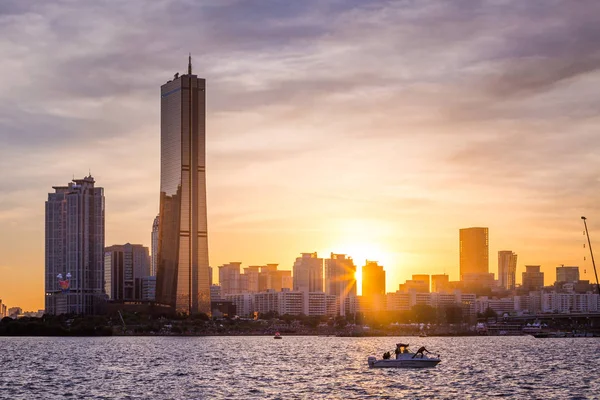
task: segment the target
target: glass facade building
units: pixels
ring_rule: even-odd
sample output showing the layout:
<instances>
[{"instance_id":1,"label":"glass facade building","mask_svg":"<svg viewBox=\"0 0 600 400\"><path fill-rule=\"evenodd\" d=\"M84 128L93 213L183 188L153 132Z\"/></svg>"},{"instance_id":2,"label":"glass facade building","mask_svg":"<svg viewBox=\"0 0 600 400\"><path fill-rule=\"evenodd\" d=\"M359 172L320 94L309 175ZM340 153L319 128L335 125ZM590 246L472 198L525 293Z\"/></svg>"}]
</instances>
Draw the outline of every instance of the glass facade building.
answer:
<instances>
[{"instance_id":1,"label":"glass facade building","mask_svg":"<svg viewBox=\"0 0 600 400\"><path fill-rule=\"evenodd\" d=\"M207 214L205 168L205 80L192 74L190 61L187 74L180 76L176 74L174 79L161 86L161 164L159 230L158 237L156 297L157 302L173 307L176 312L187 313L210 313L210 296L207 227Z\"/></svg>"}]
</instances>

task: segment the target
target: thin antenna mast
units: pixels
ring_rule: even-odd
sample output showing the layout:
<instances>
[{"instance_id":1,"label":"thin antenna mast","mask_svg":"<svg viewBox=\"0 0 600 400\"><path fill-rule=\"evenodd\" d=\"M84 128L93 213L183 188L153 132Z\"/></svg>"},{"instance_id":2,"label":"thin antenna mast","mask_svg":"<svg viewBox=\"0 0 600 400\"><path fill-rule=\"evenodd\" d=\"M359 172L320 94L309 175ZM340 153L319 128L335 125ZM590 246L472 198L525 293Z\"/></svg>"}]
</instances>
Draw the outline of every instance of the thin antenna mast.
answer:
<instances>
[{"instance_id":1,"label":"thin antenna mast","mask_svg":"<svg viewBox=\"0 0 600 400\"><path fill-rule=\"evenodd\" d=\"M593 266L596 280L596 284L598 293L600 296L600 285L598 281L598 277L596 268L593 254L590 239L586 222L586 217L582 216L581 219L583 220L586 234L588 241L588 245L590 252Z\"/></svg>"}]
</instances>

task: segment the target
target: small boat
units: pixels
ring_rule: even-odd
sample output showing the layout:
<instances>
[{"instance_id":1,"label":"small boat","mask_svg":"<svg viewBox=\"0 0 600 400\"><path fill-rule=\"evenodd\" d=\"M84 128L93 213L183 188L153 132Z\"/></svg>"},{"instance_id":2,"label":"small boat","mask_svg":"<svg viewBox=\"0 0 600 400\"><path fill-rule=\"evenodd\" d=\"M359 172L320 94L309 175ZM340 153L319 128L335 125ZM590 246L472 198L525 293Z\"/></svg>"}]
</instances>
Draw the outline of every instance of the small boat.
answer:
<instances>
[{"instance_id":1,"label":"small boat","mask_svg":"<svg viewBox=\"0 0 600 400\"><path fill-rule=\"evenodd\" d=\"M398 344L396 351L396 358L391 358L389 352L386 352L383 359L378 359L374 356L368 356L368 364L370 368L428 368L435 367L441 360L438 355L434 357L425 355L423 351L418 351L417 353L413 353L408 350L408 344Z\"/></svg>"},{"instance_id":2,"label":"small boat","mask_svg":"<svg viewBox=\"0 0 600 400\"><path fill-rule=\"evenodd\" d=\"M276 332L274 336L274 339L281 339L283 338L280 334L279 332Z\"/></svg>"}]
</instances>

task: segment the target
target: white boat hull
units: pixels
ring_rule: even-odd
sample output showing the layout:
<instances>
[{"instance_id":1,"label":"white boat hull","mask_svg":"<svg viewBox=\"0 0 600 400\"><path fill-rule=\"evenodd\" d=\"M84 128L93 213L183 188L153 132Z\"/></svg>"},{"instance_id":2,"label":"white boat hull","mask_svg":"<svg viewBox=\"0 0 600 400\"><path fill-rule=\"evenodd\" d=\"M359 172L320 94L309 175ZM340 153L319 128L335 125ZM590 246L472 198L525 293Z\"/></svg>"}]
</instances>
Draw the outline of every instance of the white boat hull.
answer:
<instances>
[{"instance_id":1,"label":"white boat hull","mask_svg":"<svg viewBox=\"0 0 600 400\"><path fill-rule=\"evenodd\" d=\"M370 368L430 368L434 367L442 361L438 358L411 358L389 359L380 359L378 360L374 357L368 357L368 364Z\"/></svg>"}]
</instances>

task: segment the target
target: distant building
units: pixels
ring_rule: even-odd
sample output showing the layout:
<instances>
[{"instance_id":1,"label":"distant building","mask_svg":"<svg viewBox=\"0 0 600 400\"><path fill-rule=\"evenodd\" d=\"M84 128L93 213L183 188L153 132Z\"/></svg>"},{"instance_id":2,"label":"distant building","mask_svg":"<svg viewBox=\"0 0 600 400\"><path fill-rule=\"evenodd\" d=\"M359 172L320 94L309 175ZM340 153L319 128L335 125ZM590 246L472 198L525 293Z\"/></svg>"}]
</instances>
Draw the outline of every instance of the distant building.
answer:
<instances>
[{"instance_id":1,"label":"distant building","mask_svg":"<svg viewBox=\"0 0 600 400\"><path fill-rule=\"evenodd\" d=\"M386 274L383 266L380 266L377 261L372 261L366 260L365 264L362 268L362 298L359 302L359 308L364 312L370 312L381 311L386 308L385 302Z\"/></svg>"},{"instance_id":2,"label":"distant building","mask_svg":"<svg viewBox=\"0 0 600 400\"><path fill-rule=\"evenodd\" d=\"M81 179L75 179L66 186L54 186L55 193L49 193L45 206L45 309L47 314L73 313L90 315L102 312L105 304L104 283L104 250L105 224L104 193L103 188L95 187L95 181L91 175Z\"/></svg>"},{"instance_id":3,"label":"distant building","mask_svg":"<svg viewBox=\"0 0 600 400\"><path fill-rule=\"evenodd\" d=\"M339 308L338 315L345 315L346 303L349 296L357 296L357 291L356 280L355 276L356 272L356 267L352 259L343 254L337 254L331 253L330 258L325 260L325 294L332 295L338 298Z\"/></svg>"},{"instance_id":4,"label":"distant building","mask_svg":"<svg viewBox=\"0 0 600 400\"><path fill-rule=\"evenodd\" d=\"M17 318L24 313L21 307L12 307L8 309L7 314L9 317L17 319L15 318Z\"/></svg>"},{"instance_id":5,"label":"distant building","mask_svg":"<svg viewBox=\"0 0 600 400\"><path fill-rule=\"evenodd\" d=\"M526 265L526 272L522 272L522 289L527 292L535 291L539 291L543 288L544 284L544 273L540 271L540 265Z\"/></svg>"},{"instance_id":6,"label":"distant building","mask_svg":"<svg viewBox=\"0 0 600 400\"><path fill-rule=\"evenodd\" d=\"M288 270L277 270L278 264L267 264L260 267L260 271L258 277L258 292L264 292L270 289L277 291L280 291L285 288L292 289L293 285L292 272Z\"/></svg>"},{"instance_id":7,"label":"distant building","mask_svg":"<svg viewBox=\"0 0 600 400\"><path fill-rule=\"evenodd\" d=\"M105 251L104 261L105 291L110 300L125 301L138 301L143 299L143 278L150 276L151 262L148 248L139 244L132 244L128 243L124 245L114 245L106 248Z\"/></svg>"},{"instance_id":8,"label":"distant building","mask_svg":"<svg viewBox=\"0 0 600 400\"><path fill-rule=\"evenodd\" d=\"M243 293L257 293L259 290L259 280L260 266L251 266L244 268L244 272L241 278L243 278L241 284L241 288Z\"/></svg>"},{"instance_id":9,"label":"distant building","mask_svg":"<svg viewBox=\"0 0 600 400\"><path fill-rule=\"evenodd\" d=\"M158 263L158 244L159 226L159 222L160 218L158 214L153 221L151 236L151 263L150 276L156 276L157 267Z\"/></svg>"},{"instance_id":10,"label":"distant building","mask_svg":"<svg viewBox=\"0 0 600 400\"><path fill-rule=\"evenodd\" d=\"M488 228L480 227L459 229L460 274L461 278L466 274L485 274L489 273L489 245Z\"/></svg>"},{"instance_id":11,"label":"distant building","mask_svg":"<svg viewBox=\"0 0 600 400\"><path fill-rule=\"evenodd\" d=\"M430 280L429 275L412 275L413 280L408 280L403 284L399 284L399 292L408 292L413 290L419 293L429 293L430 284L429 281Z\"/></svg>"},{"instance_id":12,"label":"distant building","mask_svg":"<svg viewBox=\"0 0 600 400\"><path fill-rule=\"evenodd\" d=\"M316 252L314 253L301 253L301 257L296 258L296 260L293 266L293 289L302 291L311 292L323 291L323 259L318 257Z\"/></svg>"},{"instance_id":13,"label":"distant building","mask_svg":"<svg viewBox=\"0 0 600 400\"><path fill-rule=\"evenodd\" d=\"M221 286L219 285L213 284L212 286L211 284L210 290L211 300L214 301L218 301L223 299L222 297Z\"/></svg>"},{"instance_id":14,"label":"distant building","mask_svg":"<svg viewBox=\"0 0 600 400\"><path fill-rule=\"evenodd\" d=\"M156 297L156 276L143 276L142 279L142 301L155 301Z\"/></svg>"},{"instance_id":15,"label":"distant building","mask_svg":"<svg viewBox=\"0 0 600 400\"><path fill-rule=\"evenodd\" d=\"M240 274L241 262L230 262L230 263L219 266L219 283L221 287L221 295L223 296L231 294L237 294L241 293Z\"/></svg>"},{"instance_id":16,"label":"distant building","mask_svg":"<svg viewBox=\"0 0 600 400\"><path fill-rule=\"evenodd\" d=\"M426 292L430 292L430 276L426 274L413 274L412 276L412 280L416 282L423 282L423 283L426 288Z\"/></svg>"},{"instance_id":17,"label":"distant building","mask_svg":"<svg viewBox=\"0 0 600 400\"><path fill-rule=\"evenodd\" d=\"M249 293L241 293L239 294L229 294L224 296L224 299L234 304L235 308L235 315L242 317L249 317L253 314L254 310L254 295Z\"/></svg>"},{"instance_id":18,"label":"distant building","mask_svg":"<svg viewBox=\"0 0 600 400\"><path fill-rule=\"evenodd\" d=\"M505 289L510 290L515 289L516 281L517 254L509 250L498 251L498 282L499 286Z\"/></svg>"},{"instance_id":19,"label":"distant building","mask_svg":"<svg viewBox=\"0 0 600 400\"><path fill-rule=\"evenodd\" d=\"M439 274L437 275L431 275L431 279L432 287L431 292L435 293L448 291L450 287L449 282L449 275L443 274Z\"/></svg>"},{"instance_id":20,"label":"distant building","mask_svg":"<svg viewBox=\"0 0 600 400\"><path fill-rule=\"evenodd\" d=\"M556 267L556 282L578 282L580 277L579 272L579 266L566 266L562 265L564 266Z\"/></svg>"}]
</instances>

